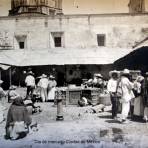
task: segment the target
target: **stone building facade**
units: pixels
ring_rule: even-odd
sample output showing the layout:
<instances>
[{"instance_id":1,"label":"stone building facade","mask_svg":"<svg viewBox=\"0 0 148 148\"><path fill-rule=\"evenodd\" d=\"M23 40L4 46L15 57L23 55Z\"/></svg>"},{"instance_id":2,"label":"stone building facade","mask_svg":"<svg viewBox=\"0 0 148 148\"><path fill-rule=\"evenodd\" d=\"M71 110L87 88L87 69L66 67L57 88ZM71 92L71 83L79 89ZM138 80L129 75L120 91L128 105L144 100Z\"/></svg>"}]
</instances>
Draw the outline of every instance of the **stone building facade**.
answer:
<instances>
[{"instance_id":1,"label":"stone building facade","mask_svg":"<svg viewBox=\"0 0 148 148\"><path fill-rule=\"evenodd\" d=\"M12 0L11 3L11 10L9 11L9 15L31 15L35 14L40 15L38 14L43 15L51 15L62 14L62 0Z\"/></svg>"},{"instance_id":2,"label":"stone building facade","mask_svg":"<svg viewBox=\"0 0 148 148\"><path fill-rule=\"evenodd\" d=\"M132 0L122 0L126 5L125 11L120 12L123 9L121 4L115 0L111 0L115 2L115 6L120 4L121 10L119 11L110 11L110 13L98 14L82 14L83 6L81 0L73 1L76 2L72 6L67 1L68 8L65 10L64 0L63 1L61 9L63 14L58 15L55 13L54 15L48 14L34 15L40 12L36 12L31 15L23 15L22 11L13 16L6 16L0 17L0 63L19 67L34 66L36 72L43 72L46 68L46 71L52 71L56 66L57 74L57 79L64 79L68 83L78 78L79 79L91 77L94 73L99 72L108 77L108 71L112 69L115 61L135 50L136 45L146 41L148 36L148 25L147 0L143 1L137 5L133 4ZM63 12L68 12L70 5L72 9L73 14L66 14ZM12 6L12 11L17 7ZM47 67L41 68L42 64ZM61 85L62 81L57 82ZM20 9L24 11L28 9ZM93 8L93 12L97 12ZM38 70L36 66L40 66ZM102 5L105 1L99 4Z\"/></svg>"},{"instance_id":3,"label":"stone building facade","mask_svg":"<svg viewBox=\"0 0 148 148\"><path fill-rule=\"evenodd\" d=\"M105 15L101 15L68 15L49 17L51 16L35 17L4 17L0 18L0 44L2 49L5 44L11 49L18 50L58 50L59 47L66 50L70 48L87 49L96 48L99 50L100 47L115 48L132 48L136 43L141 41L147 37L148 33L148 19L147 14L137 14L133 15L127 14Z\"/></svg>"}]
</instances>

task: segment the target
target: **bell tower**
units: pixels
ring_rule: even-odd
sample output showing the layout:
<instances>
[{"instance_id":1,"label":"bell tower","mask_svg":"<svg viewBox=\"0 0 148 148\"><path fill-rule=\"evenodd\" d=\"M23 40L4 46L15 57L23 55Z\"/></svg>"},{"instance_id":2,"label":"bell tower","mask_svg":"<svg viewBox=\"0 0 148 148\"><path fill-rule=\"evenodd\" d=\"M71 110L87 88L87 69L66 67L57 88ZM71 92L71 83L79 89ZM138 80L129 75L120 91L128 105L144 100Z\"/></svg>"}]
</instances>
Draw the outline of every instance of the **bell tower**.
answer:
<instances>
[{"instance_id":1,"label":"bell tower","mask_svg":"<svg viewBox=\"0 0 148 148\"><path fill-rule=\"evenodd\" d=\"M25 16L32 15L30 16L35 15L53 15L62 14L62 0L11 0L11 11L10 9L9 14L10 16L21 15Z\"/></svg>"}]
</instances>

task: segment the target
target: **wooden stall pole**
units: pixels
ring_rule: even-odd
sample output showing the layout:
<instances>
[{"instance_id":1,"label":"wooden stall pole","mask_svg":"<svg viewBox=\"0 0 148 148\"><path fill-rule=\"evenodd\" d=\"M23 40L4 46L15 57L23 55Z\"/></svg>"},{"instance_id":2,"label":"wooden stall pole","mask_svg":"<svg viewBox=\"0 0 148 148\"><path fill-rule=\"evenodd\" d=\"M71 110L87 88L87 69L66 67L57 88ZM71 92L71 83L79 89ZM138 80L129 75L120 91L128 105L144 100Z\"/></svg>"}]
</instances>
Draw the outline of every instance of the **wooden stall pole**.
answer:
<instances>
[{"instance_id":1,"label":"wooden stall pole","mask_svg":"<svg viewBox=\"0 0 148 148\"><path fill-rule=\"evenodd\" d=\"M11 87L12 83L12 73L11 68L10 66L9 73L9 81L10 79L9 84Z\"/></svg>"}]
</instances>

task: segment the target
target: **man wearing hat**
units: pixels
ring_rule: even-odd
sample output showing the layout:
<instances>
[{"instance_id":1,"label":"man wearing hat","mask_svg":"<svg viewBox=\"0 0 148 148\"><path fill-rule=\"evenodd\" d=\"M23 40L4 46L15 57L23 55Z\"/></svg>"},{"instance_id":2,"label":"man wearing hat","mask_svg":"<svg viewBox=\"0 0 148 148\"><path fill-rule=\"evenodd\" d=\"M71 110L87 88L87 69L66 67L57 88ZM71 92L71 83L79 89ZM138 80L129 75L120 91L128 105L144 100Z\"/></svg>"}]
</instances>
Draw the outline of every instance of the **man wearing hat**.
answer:
<instances>
[{"instance_id":1,"label":"man wearing hat","mask_svg":"<svg viewBox=\"0 0 148 148\"><path fill-rule=\"evenodd\" d=\"M132 82L131 83L129 79L130 73L131 72L127 69L124 69L123 73L122 71L121 79L120 83L122 92L121 99L122 106L121 119L121 123L125 123L127 122L127 118L130 110L130 101L134 98L135 98L133 91L133 88L134 86Z\"/></svg>"},{"instance_id":2,"label":"man wearing hat","mask_svg":"<svg viewBox=\"0 0 148 148\"><path fill-rule=\"evenodd\" d=\"M30 70L27 74L27 78L26 76L25 82L27 87L27 96L26 96L27 98L30 94L31 98L35 87L35 82L34 73L31 71Z\"/></svg>"},{"instance_id":3,"label":"man wearing hat","mask_svg":"<svg viewBox=\"0 0 148 148\"><path fill-rule=\"evenodd\" d=\"M43 74L42 73L41 78L38 84L38 85L41 89L41 98L43 102L47 101L47 90L49 81L47 77L47 75Z\"/></svg>"},{"instance_id":4,"label":"man wearing hat","mask_svg":"<svg viewBox=\"0 0 148 148\"><path fill-rule=\"evenodd\" d=\"M3 82L4 81L0 80L0 122L1 124L4 120L4 113L5 107L1 104L2 98L6 96L6 94L1 86L1 85Z\"/></svg>"},{"instance_id":5,"label":"man wearing hat","mask_svg":"<svg viewBox=\"0 0 148 148\"><path fill-rule=\"evenodd\" d=\"M55 88L57 84L56 80L55 82L55 77L52 75L51 74L49 78L48 89L48 101L56 99L55 98L55 94L56 88Z\"/></svg>"},{"instance_id":6,"label":"man wearing hat","mask_svg":"<svg viewBox=\"0 0 148 148\"><path fill-rule=\"evenodd\" d=\"M119 76L119 72L115 70L114 71L110 71L109 73L110 79L108 82L107 87L108 92L110 93L110 97L112 105L112 117L113 119L117 119L117 114L118 108L117 104L118 106L117 102L117 98L116 93L118 80Z\"/></svg>"},{"instance_id":7,"label":"man wearing hat","mask_svg":"<svg viewBox=\"0 0 148 148\"><path fill-rule=\"evenodd\" d=\"M104 84L103 80L103 76L99 73L95 73L97 74L94 74L94 78L92 80L93 87L102 88L103 88L103 84Z\"/></svg>"}]
</instances>

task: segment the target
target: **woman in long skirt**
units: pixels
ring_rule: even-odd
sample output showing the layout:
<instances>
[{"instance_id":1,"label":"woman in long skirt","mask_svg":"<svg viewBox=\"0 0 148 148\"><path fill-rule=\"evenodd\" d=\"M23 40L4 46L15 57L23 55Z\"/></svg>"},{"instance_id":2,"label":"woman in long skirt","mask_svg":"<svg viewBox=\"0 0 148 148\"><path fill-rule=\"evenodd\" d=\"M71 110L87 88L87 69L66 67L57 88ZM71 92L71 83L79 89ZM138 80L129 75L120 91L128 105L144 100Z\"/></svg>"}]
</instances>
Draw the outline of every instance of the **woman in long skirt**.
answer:
<instances>
[{"instance_id":1,"label":"woman in long skirt","mask_svg":"<svg viewBox=\"0 0 148 148\"><path fill-rule=\"evenodd\" d=\"M144 113L144 109L142 95L142 91L141 90L142 86L142 82L144 79L144 77L142 76L138 76L135 82L134 83L134 92L135 96L134 103L134 119L141 119L142 118Z\"/></svg>"},{"instance_id":2,"label":"woman in long skirt","mask_svg":"<svg viewBox=\"0 0 148 148\"><path fill-rule=\"evenodd\" d=\"M55 94L56 88L57 82L56 84L55 77L51 75L50 75L49 79L48 88L48 101L52 101L51 100L53 101L55 98Z\"/></svg>"},{"instance_id":3,"label":"woman in long skirt","mask_svg":"<svg viewBox=\"0 0 148 148\"><path fill-rule=\"evenodd\" d=\"M147 123L148 119L148 71L145 76L145 78L142 84L142 94L143 98L144 112L144 119Z\"/></svg>"}]
</instances>

